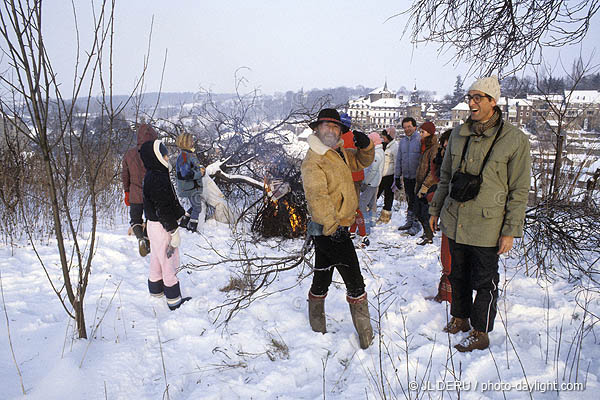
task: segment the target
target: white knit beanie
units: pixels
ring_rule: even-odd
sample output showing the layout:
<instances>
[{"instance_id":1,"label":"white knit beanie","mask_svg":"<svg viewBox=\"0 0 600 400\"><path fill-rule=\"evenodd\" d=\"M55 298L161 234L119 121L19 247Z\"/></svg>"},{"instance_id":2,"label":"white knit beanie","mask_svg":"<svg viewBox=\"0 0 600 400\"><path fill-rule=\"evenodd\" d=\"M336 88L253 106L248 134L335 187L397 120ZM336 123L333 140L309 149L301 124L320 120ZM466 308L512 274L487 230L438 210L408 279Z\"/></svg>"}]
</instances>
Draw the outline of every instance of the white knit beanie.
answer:
<instances>
[{"instance_id":1,"label":"white knit beanie","mask_svg":"<svg viewBox=\"0 0 600 400\"><path fill-rule=\"evenodd\" d=\"M484 77L479 79L473 83L469 89L469 91L474 90L480 91L484 93L493 97L496 102L499 100L501 92L500 91L500 85L497 76L493 75L489 77Z\"/></svg>"}]
</instances>

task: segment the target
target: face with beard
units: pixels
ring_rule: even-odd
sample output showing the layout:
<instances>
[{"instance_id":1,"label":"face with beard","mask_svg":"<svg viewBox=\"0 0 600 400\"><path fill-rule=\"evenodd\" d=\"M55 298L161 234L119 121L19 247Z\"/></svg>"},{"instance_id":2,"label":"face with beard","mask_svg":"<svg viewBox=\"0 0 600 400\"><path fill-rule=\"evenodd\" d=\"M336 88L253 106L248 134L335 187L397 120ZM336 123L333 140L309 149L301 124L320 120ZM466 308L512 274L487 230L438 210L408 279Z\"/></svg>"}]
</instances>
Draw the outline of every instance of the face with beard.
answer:
<instances>
[{"instance_id":1,"label":"face with beard","mask_svg":"<svg viewBox=\"0 0 600 400\"><path fill-rule=\"evenodd\" d=\"M335 148L336 147L341 135L341 129L339 125L335 123L331 122L321 122L316 128L315 132L316 136L320 139L322 143L331 148Z\"/></svg>"}]
</instances>

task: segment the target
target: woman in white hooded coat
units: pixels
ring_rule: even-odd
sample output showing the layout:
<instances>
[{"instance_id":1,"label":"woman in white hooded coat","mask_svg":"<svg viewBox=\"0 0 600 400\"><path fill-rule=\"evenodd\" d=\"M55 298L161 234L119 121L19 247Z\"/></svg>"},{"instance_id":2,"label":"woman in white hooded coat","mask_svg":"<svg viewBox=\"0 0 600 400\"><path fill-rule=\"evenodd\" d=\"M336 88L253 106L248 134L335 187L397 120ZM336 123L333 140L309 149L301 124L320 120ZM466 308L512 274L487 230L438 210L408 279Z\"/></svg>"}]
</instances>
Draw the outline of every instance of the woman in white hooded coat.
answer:
<instances>
[{"instance_id":1,"label":"woman in white hooded coat","mask_svg":"<svg viewBox=\"0 0 600 400\"><path fill-rule=\"evenodd\" d=\"M394 198L394 194L392 188L394 182L395 162L398 149L398 142L395 138L395 127L391 127L386 130L383 130L381 135L383 139L384 161L382 177L377 194L377 199L384 193L384 205L380 216L377 222L380 223L387 223L391 220L392 207Z\"/></svg>"},{"instance_id":2,"label":"woman in white hooded coat","mask_svg":"<svg viewBox=\"0 0 600 400\"><path fill-rule=\"evenodd\" d=\"M375 149L375 154L373 162L369 167L365 169L365 177L361 186L361 192L359 202L359 207L365 219L365 227L367 236L362 238L362 246L369 246L369 241L368 237L371 229L375 224L377 193L383 174L384 164L384 153L382 145L382 140L378 132L374 132L368 135L370 140L373 142Z\"/></svg>"}]
</instances>

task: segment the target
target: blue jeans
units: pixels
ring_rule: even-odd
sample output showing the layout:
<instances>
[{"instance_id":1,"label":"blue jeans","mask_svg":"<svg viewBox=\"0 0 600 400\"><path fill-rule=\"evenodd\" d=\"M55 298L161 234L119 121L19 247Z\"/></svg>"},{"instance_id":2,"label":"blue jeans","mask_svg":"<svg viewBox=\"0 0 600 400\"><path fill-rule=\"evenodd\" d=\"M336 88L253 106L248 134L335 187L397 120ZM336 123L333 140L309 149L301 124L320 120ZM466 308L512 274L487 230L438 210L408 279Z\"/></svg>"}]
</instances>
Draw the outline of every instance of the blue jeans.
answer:
<instances>
[{"instance_id":1,"label":"blue jeans","mask_svg":"<svg viewBox=\"0 0 600 400\"><path fill-rule=\"evenodd\" d=\"M371 229L374 225L373 217L376 215L377 187L367 186L369 185L364 185L361 187L361 191L359 203L359 208L362 212L365 223L366 234L369 235Z\"/></svg>"},{"instance_id":2,"label":"blue jeans","mask_svg":"<svg viewBox=\"0 0 600 400\"><path fill-rule=\"evenodd\" d=\"M200 193L196 193L192 195L187 197L187 198L191 204L191 206L187 211L186 213L190 215L190 220L195 221L197 221L200 214L202 210L202 206L203 200L202 196Z\"/></svg>"}]
</instances>

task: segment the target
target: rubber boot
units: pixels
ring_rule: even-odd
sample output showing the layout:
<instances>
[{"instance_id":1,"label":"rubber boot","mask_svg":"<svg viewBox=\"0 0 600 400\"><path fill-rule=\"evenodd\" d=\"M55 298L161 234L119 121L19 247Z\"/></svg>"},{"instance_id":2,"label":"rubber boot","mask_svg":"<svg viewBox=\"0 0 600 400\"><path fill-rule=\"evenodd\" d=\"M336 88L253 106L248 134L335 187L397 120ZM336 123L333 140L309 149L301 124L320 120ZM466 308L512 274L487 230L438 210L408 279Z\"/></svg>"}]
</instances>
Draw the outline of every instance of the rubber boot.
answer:
<instances>
[{"instance_id":1,"label":"rubber boot","mask_svg":"<svg viewBox=\"0 0 600 400\"><path fill-rule=\"evenodd\" d=\"M453 316L448 323L443 329L443 331L451 334L455 334L461 331L466 333L471 328L468 319L458 318Z\"/></svg>"},{"instance_id":2,"label":"rubber boot","mask_svg":"<svg viewBox=\"0 0 600 400\"><path fill-rule=\"evenodd\" d=\"M382 210L378 220L377 220L376 224L386 224L390 221L392 213L391 211L383 210Z\"/></svg>"},{"instance_id":3,"label":"rubber boot","mask_svg":"<svg viewBox=\"0 0 600 400\"><path fill-rule=\"evenodd\" d=\"M483 350L489 348L489 337L487 333L473 329L465 339L458 344L454 346L459 352L470 352L473 350Z\"/></svg>"},{"instance_id":4,"label":"rubber boot","mask_svg":"<svg viewBox=\"0 0 600 400\"><path fill-rule=\"evenodd\" d=\"M368 348L373 339L373 331L370 318L367 297L366 291L364 294L356 298L348 296L346 297L349 304L352 320L359 337L359 342L362 349Z\"/></svg>"},{"instance_id":5,"label":"rubber boot","mask_svg":"<svg viewBox=\"0 0 600 400\"><path fill-rule=\"evenodd\" d=\"M158 298L164 297L164 284L162 278L161 280L154 282L148 280L148 288L151 295Z\"/></svg>"},{"instance_id":6,"label":"rubber boot","mask_svg":"<svg viewBox=\"0 0 600 400\"><path fill-rule=\"evenodd\" d=\"M309 290L308 297L308 304L309 322L311 327L313 331L317 332L326 333L326 320L324 308L324 304L325 298L327 294L320 296L314 295Z\"/></svg>"},{"instance_id":7,"label":"rubber boot","mask_svg":"<svg viewBox=\"0 0 600 400\"><path fill-rule=\"evenodd\" d=\"M176 284L170 287L168 286L164 286L164 292L166 296L167 300L167 304L170 310L173 311L179 308L182 304L191 299L191 297L186 297L182 298L180 288L179 281Z\"/></svg>"}]
</instances>

